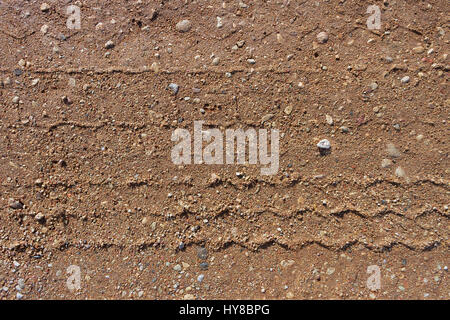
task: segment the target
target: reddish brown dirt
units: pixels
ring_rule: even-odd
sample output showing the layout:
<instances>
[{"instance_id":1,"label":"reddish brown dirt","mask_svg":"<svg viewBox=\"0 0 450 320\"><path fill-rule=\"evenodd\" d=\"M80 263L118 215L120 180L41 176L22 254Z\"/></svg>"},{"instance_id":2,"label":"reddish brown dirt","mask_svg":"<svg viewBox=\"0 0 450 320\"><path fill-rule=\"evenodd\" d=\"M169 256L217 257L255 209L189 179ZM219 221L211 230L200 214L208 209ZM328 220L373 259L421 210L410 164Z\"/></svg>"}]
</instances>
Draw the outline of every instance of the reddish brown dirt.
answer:
<instances>
[{"instance_id":1,"label":"reddish brown dirt","mask_svg":"<svg viewBox=\"0 0 450 320\"><path fill-rule=\"evenodd\" d=\"M97 299L106 298L161 299L450 299L448 270L449 256L449 94L448 86L449 1L244 1L249 7L240 6L238 1L48 1L49 11L40 11L41 1L0 1L0 299ZM280 130L280 169L275 176L261 176L259 165L174 165L171 160L171 133L177 128L193 129L193 120L205 120L205 126L217 128L275 128ZM81 7L81 30L69 30L66 26L66 6L71 3ZM367 30L367 8L370 4L378 4L382 13L382 30ZM81 270L81 289L68 291L66 268L76 264ZM369 265L381 267L381 289L372 292L366 285ZM324 137L332 142L332 153L321 157L315 145ZM189 18L193 27L187 32L178 32L175 24ZM198 253L200 247L207 248L207 270L202 270ZM320 45L315 37L323 30L329 34L328 42ZM180 85L176 96L166 88L171 82ZM388 144L395 145L398 155L388 154ZM383 158L393 161L386 169L381 166ZM216 28L217 16L222 17L223 28ZM112 39L114 47L106 50L105 43ZM212 63L212 55L221 59L217 66ZM45 35L40 31L43 24L49 26ZM267 122L260 121L268 114L274 115ZM332 116L333 124L327 124L326 115ZM409 84L399 81L409 75ZM212 173L218 176L212 184ZM24 280L23 288L15 287Z\"/></svg>"}]
</instances>

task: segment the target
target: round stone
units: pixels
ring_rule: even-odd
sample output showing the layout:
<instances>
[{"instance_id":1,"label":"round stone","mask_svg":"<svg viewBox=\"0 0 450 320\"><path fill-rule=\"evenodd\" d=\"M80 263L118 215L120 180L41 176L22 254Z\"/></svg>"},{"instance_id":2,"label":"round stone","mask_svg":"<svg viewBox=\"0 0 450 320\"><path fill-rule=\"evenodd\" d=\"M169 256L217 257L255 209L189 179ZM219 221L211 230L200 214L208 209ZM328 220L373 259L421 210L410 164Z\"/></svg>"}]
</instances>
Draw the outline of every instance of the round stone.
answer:
<instances>
[{"instance_id":1,"label":"round stone","mask_svg":"<svg viewBox=\"0 0 450 320\"><path fill-rule=\"evenodd\" d=\"M410 81L410 77L408 76L406 76L402 78L401 81L403 83L409 83Z\"/></svg>"},{"instance_id":2,"label":"round stone","mask_svg":"<svg viewBox=\"0 0 450 320\"><path fill-rule=\"evenodd\" d=\"M176 24L176 29L181 32L186 32L190 30L192 25L191 26L191 22L188 20L182 20Z\"/></svg>"}]
</instances>

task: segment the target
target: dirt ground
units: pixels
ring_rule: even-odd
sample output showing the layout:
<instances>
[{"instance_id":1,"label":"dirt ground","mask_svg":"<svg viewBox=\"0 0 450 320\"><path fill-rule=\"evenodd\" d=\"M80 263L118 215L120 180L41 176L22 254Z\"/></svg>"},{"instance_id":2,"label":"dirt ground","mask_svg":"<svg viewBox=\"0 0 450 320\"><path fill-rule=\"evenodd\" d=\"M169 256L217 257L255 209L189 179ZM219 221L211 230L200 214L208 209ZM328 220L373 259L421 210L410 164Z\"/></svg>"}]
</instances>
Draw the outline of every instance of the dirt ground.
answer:
<instances>
[{"instance_id":1,"label":"dirt ground","mask_svg":"<svg viewBox=\"0 0 450 320\"><path fill-rule=\"evenodd\" d=\"M9 1L0 2L0 299L449 299L449 163L449 2L444 0L414 1L395 0L173 1L118 0L60 1ZM204 127L225 129L272 128L280 131L279 170L274 176L261 176L260 165L173 165L171 135L177 127L193 131L193 121L204 120ZM369 29L366 23L370 4L381 8L381 29ZM68 5L80 7L81 28L68 28ZM322 138L331 141L331 153L321 156L316 145ZM176 94L168 87L171 83L179 86Z\"/></svg>"}]
</instances>

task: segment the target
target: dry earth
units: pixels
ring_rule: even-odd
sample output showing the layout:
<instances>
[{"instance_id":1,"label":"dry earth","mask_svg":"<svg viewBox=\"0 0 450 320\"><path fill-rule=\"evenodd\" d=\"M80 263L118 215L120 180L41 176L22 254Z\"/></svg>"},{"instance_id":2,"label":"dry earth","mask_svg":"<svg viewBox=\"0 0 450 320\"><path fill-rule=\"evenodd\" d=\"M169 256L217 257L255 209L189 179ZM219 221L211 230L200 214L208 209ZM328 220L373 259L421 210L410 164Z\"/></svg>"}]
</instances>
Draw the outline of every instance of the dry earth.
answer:
<instances>
[{"instance_id":1,"label":"dry earth","mask_svg":"<svg viewBox=\"0 0 450 320\"><path fill-rule=\"evenodd\" d=\"M449 135L449 1L411 1L310 0L302 1L105 1L47 1L48 7L41 7L43 1L0 0L0 299L440 299L449 299ZM172 132L178 127L192 131L194 120L204 120L206 128L274 128L280 130L280 168L274 176L261 176L259 165L176 165L171 162ZM368 6L374 4L381 8L381 30L367 29ZM81 7L81 29L67 28L67 5ZM379 266L381 288L372 291L368 285L368 266ZM326 137L332 144L332 153L321 157L315 144ZM76 265L80 271L80 289L70 291L66 282L76 276ZM181 20L191 21L184 33L176 27ZM326 32L329 40L320 44L318 33ZM172 82L180 86L176 95L168 87Z\"/></svg>"}]
</instances>

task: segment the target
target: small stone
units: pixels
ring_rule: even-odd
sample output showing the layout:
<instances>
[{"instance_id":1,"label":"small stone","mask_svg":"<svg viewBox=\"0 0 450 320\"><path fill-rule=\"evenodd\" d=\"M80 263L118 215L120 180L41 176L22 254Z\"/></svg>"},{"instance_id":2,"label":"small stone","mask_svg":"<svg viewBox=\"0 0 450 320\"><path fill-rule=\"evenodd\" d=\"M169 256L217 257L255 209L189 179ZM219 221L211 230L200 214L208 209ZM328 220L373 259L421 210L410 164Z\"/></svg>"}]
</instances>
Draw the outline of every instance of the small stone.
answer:
<instances>
[{"instance_id":1,"label":"small stone","mask_svg":"<svg viewBox=\"0 0 450 320\"><path fill-rule=\"evenodd\" d=\"M330 143L327 139L324 139L320 141L317 145L318 148L325 149L329 149L331 148L331 144Z\"/></svg>"},{"instance_id":2,"label":"small stone","mask_svg":"<svg viewBox=\"0 0 450 320\"><path fill-rule=\"evenodd\" d=\"M331 267L329 268L328 268L326 272L328 274L326 275L331 275L335 272L335 268Z\"/></svg>"},{"instance_id":3,"label":"small stone","mask_svg":"<svg viewBox=\"0 0 450 320\"><path fill-rule=\"evenodd\" d=\"M19 301L20 300L24 297L23 296L22 294L18 292L16 295L16 297Z\"/></svg>"},{"instance_id":4,"label":"small stone","mask_svg":"<svg viewBox=\"0 0 450 320\"><path fill-rule=\"evenodd\" d=\"M40 79L38 77L37 79L33 79L31 83L32 86L35 86L39 83Z\"/></svg>"},{"instance_id":5,"label":"small stone","mask_svg":"<svg viewBox=\"0 0 450 320\"><path fill-rule=\"evenodd\" d=\"M342 133L346 133L350 132L350 129L349 128L345 126L342 126L338 129L341 130Z\"/></svg>"},{"instance_id":6,"label":"small stone","mask_svg":"<svg viewBox=\"0 0 450 320\"><path fill-rule=\"evenodd\" d=\"M293 265L296 262L293 260L282 260L280 263L280 265L284 268L286 268Z\"/></svg>"},{"instance_id":7,"label":"small stone","mask_svg":"<svg viewBox=\"0 0 450 320\"><path fill-rule=\"evenodd\" d=\"M156 73L160 72L159 71L159 64L157 62L153 62L151 66L150 65L150 70Z\"/></svg>"},{"instance_id":8,"label":"small stone","mask_svg":"<svg viewBox=\"0 0 450 320\"><path fill-rule=\"evenodd\" d=\"M177 94L179 90L179 86L177 84L173 83L172 83L170 84L169 84L168 88L171 90L174 95L176 95Z\"/></svg>"},{"instance_id":9,"label":"small stone","mask_svg":"<svg viewBox=\"0 0 450 320\"><path fill-rule=\"evenodd\" d=\"M187 294L183 296L184 300L194 300L195 298L195 296L191 294Z\"/></svg>"},{"instance_id":10,"label":"small stone","mask_svg":"<svg viewBox=\"0 0 450 320\"><path fill-rule=\"evenodd\" d=\"M369 87L371 90L371 91L375 91L378 87L378 84L375 82L374 82L370 84Z\"/></svg>"},{"instance_id":11,"label":"small stone","mask_svg":"<svg viewBox=\"0 0 450 320\"><path fill-rule=\"evenodd\" d=\"M326 120L327 124L332 125L333 125L333 119L330 115L326 115Z\"/></svg>"},{"instance_id":12,"label":"small stone","mask_svg":"<svg viewBox=\"0 0 450 320\"><path fill-rule=\"evenodd\" d=\"M18 76L22 75L23 71L20 69L16 69L13 71L14 75Z\"/></svg>"},{"instance_id":13,"label":"small stone","mask_svg":"<svg viewBox=\"0 0 450 320\"><path fill-rule=\"evenodd\" d=\"M42 3L40 7L40 9L42 12L46 12L49 11L50 7L50 5L46 3Z\"/></svg>"},{"instance_id":14,"label":"small stone","mask_svg":"<svg viewBox=\"0 0 450 320\"><path fill-rule=\"evenodd\" d=\"M256 60L251 58L246 60L248 61L247 62L250 64L255 64L256 62Z\"/></svg>"},{"instance_id":15,"label":"small stone","mask_svg":"<svg viewBox=\"0 0 450 320\"><path fill-rule=\"evenodd\" d=\"M42 26L40 30L41 33L45 35L48 31L49 30L49 26L45 24L43 25Z\"/></svg>"},{"instance_id":16,"label":"small stone","mask_svg":"<svg viewBox=\"0 0 450 320\"><path fill-rule=\"evenodd\" d=\"M183 21L179 21L176 25L176 29L180 32L186 32L190 30L191 28L191 22L188 20L181 20Z\"/></svg>"},{"instance_id":17,"label":"small stone","mask_svg":"<svg viewBox=\"0 0 450 320\"><path fill-rule=\"evenodd\" d=\"M45 216L43 215L45 214L39 213L35 215L35 219L38 221L40 221L44 220Z\"/></svg>"},{"instance_id":18,"label":"small stone","mask_svg":"<svg viewBox=\"0 0 450 320\"><path fill-rule=\"evenodd\" d=\"M115 45L113 41L111 40L110 40L105 43L105 47L106 49L110 49L114 48Z\"/></svg>"},{"instance_id":19,"label":"small stone","mask_svg":"<svg viewBox=\"0 0 450 320\"><path fill-rule=\"evenodd\" d=\"M325 32L321 32L317 35L317 39L319 43L323 43L322 44L327 42L328 40L328 34Z\"/></svg>"},{"instance_id":20,"label":"small stone","mask_svg":"<svg viewBox=\"0 0 450 320\"><path fill-rule=\"evenodd\" d=\"M212 62L213 65L216 66L220 63L220 58L216 57L215 57Z\"/></svg>"},{"instance_id":21,"label":"small stone","mask_svg":"<svg viewBox=\"0 0 450 320\"><path fill-rule=\"evenodd\" d=\"M392 160L388 159L383 159L381 163L381 167L383 168L387 168L391 166L393 164Z\"/></svg>"},{"instance_id":22,"label":"small stone","mask_svg":"<svg viewBox=\"0 0 450 320\"><path fill-rule=\"evenodd\" d=\"M413 52L417 54L421 54L423 53L425 49L421 46L417 46L419 47L414 47L412 50Z\"/></svg>"},{"instance_id":23,"label":"small stone","mask_svg":"<svg viewBox=\"0 0 450 320\"><path fill-rule=\"evenodd\" d=\"M286 297L287 299L291 299L294 298L294 294L291 292L287 292Z\"/></svg>"},{"instance_id":24,"label":"small stone","mask_svg":"<svg viewBox=\"0 0 450 320\"><path fill-rule=\"evenodd\" d=\"M14 98L13 96L12 103L17 104L18 104L20 100L18 96L15 96Z\"/></svg>"},{"instance_id":25,"label":"small stone","mask_svg":"<svg viewBox=\"0 0 450 320\"><path fill-rule=\"evenodd\" d=\"M416 140L418 141L422 141L424 137L422 134L418 134L420 135L417 135Z\"/></svg>"},{"instance_id":26,"label":"small stone","mask_svg":"<svg viewBox=\"0 0 450 320\"><path fill-rule=\"evenodd\" d=\"M204 278L204 276L205 275L201 274L197 277L197 281L200 282L202 282Z\"/></svg>"},{"instance_id":27,"label":"small stone","mask_svg":"<svg viewBox=\"0 0 450 320\"><path fill-rule=\"evenodd\" d=\"M61 97L61 99L64 104L68 105L72 104L72 100L68 97L64 95L64 96Z\"/></svg>"},{"instance_id":28,"label":"small stone","mask_svg":"<svg viewBox=\"0 0 450 320\"><path fill-rule=\"evenodd\" d=\"M331 150L331 146L330 142L326 139L322 139L317 145L317 146L319 149L320 155L325 155L329 154Z\"/></svg>"},{"instance_id":29,"label":"small stone","mask_svg":"<svg viewBox=\"0 0 450 320\"><path fill-rule=\"evenodd\" d=\"M405 84L410 82L410 77L408 76L406 76L402 78L401 81L402 83L406 83Z\"/></svg>"},{"instance_id":30,"label":"small stone","mask_svg":"<svg viewBox=\"0 0 450 320\"><path fill-rule=\"evenodd\" d=\"M202 247L201 247L197 249L197 254L198 258L202 260L206 260L208 257L208 252L206 248Z\"/></svg>"},{"instance_id":31,"label":"small stone","mask_svg":"<svg viewBox=\"0 0 450 320\"><path fill-rule=\"evenodd\" d=\"M8 202L9 207L13 209L18 210L23 209L24 205L21 201L18 201L14 199L10 198Z\"/></svg>"},{"instance_id":32,"label":"small stone","mask_svg":"<svg viewBox=\"0 0 450 320\"><path fill-rule=\"evenodd\" d=\"M210 265L206 262L202 262L201 264L200 262L200 266L199 264L201 270L207 270L209 266Z\"/></svg>"},{"instance_id":33,"label":"small stone","mask_svg":"<svg viewBox=\"0 0 450 320\"><path fill-rule=\"evenodd\" d=\"M222 28L223 26L223 22L221 17L217 17L217 22L216 27L218 28Z\"/></svg>"},{"instance_id":34,"label":"small stone","mask_svg":"<svg viewBox=\"0 0 450 320\"><path fill-rule=\"evenodd\" d=\"M284 110L285 114L290 115L292 113L293 107L291 105L287 106Z\"/></svg>"},{"instance_id":35,"label":"small stone","mask_svg":"<svg viewBox=\"0 0 450 320\"><path fill-rule=\"evenodd\" d=\"M392 157L397 158L401 156L401 152L396 148L394 144L390 143L388 144L387 145L387 152L390 157Z\"/></svg>"},{"instance_id":36,"label":"small stone","mask_svg":"<svg viewBox=\"0 0 450 320\"><path fill-rule=\"evenodd\" d=\"M395 175L400 178L402 178L406 177L406 174L403 168L399 166L395 171Z\"/></svg>"},{"instance_id":37,"label":"small stone","mask_svg":"<svg viewBox=\"0 0 450 320\"><path fill-rule=\"evenodd\" d=\"M173 270L178 271L178 272L182 270L182 268L180 264L178 264L174 266L173 269Z\"/></svg>"},{"instance_id":38,"label":"small stone","mask_svg":"<svg viewBox=\"0 0 450 320\"><path fill-rule=\"evenodd\" d=\"M145 225L148 224L149 220L147 217L144 217L141 222L141 223Z\"/></svg>"}]
</instances>

